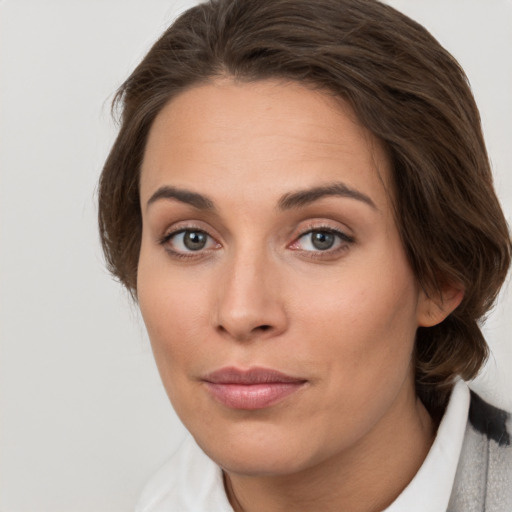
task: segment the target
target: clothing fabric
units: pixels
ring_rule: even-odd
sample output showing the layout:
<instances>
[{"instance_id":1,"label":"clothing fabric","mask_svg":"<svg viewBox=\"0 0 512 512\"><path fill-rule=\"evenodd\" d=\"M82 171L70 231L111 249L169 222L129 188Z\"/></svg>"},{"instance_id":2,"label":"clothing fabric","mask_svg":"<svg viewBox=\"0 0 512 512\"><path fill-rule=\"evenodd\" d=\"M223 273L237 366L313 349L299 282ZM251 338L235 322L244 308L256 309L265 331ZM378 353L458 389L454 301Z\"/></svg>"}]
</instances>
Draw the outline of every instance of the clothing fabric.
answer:
<instances>
[{"instance_id":1,"label":"clothing fabric","mask_svg":"<svg viewBox=\"0 0 512 512\"><path fill-rule=\"evenodd\" d=\"M510 414L487 403L472 391L468 423L452 492L447 512L512 512L512 448L510 435L512 426Z\"/></svg>"},{"instance_id":2,"label":"clothing fabric","mask_svg":"<svg viewBox=\"0 0 512 512\"><path fill-rule=\"evenodd\" d=\"M415 477L393 503L382 512L487 512L512 512L512 448L510 442L510 417L507 413L488 404L470 390L465 383L459 380L454 387L446 410L438 429L435 440L424 462ZM135 512L233 512L224 490L222 471L213 461L209 459L189 435L175 454L146 485Z\"/></svg>"}]
</instances>

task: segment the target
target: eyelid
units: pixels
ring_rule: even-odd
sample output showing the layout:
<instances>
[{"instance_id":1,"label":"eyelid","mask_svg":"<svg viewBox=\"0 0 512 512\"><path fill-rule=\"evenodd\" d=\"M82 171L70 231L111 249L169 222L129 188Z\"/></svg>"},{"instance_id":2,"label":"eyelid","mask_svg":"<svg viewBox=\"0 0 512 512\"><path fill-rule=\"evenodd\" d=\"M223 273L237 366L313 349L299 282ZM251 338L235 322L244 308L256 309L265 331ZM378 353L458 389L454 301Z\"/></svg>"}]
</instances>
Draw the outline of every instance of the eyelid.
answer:
<instances>
[{"instance_id":1,"label":"eyelid","mask_svg":"<svg viewBox=\"0 0 512 512\"><path fill-rule=\"evenodd\" d=\"M163 233L157 239L158 243L160 243L166 239L168 239L177 234L181 232L188 231L197 231L202 232L208 235L213 239L218 240L219 238L218 234L207 224L199 220L187 219L183 219L185 220L180 220L166 226L159 232Z\"/></svg>"},{"instance_id":2,"label":"eyelid","mask_svg":"<svg viewBox=\"0 0 512 512\"><path fill-rule=\"evenodd\" d=\"M347 234L344 229L327 224L324 222L321 223L311 222L296 235L292 243L288 247L293 250L314 258L328 258L336 255L340 252L344 252L346 250L356 241L354 236ZM298 247L299 241L304 237L315 232L326 232L332 234L338 238L338 244L333 248L329 248L324 250L320 249L315 249L311 250Z\"/></svg>"},{"instance_id":3,"label":"eyelid","mask_svg":"<svg viewBox=\"0 0 512 512\"><path fill-rule=\"evenodd\" d=\"M203 257L210 252L221 247L221 246L216 237L211 234L209 230L194 223L186 222L180 222L165 231L164 235L160 237L156 242L163 247L173 257L186 259L189 258L198 258ZM214 247L207 247L196 250L178 250L172 247L170 243L173 238L185 232L199 232L205 234L210 240L214 242Z\"/></svg>"},{"instance_id":4,"label":"eyelid","mask_svg":"<svg viewBox=\"0 0 512 512\"><path fill-rule=\"evenodd\" d=\"M203 229L196 228L192 227L187 227L189 228L182 228L171 231L165 234L159 241L161 243L165 243L180 234L187 232L203 233L213 240L215 240L215 238L206 231Z\"/></svg>"},{"instance_id":5,"label":"eyelid","mask_svg":"<svg viewBox=\"0 0 512 512\"><path fill-rule=\"evenodd\" d=\"M323 232L332 234L336 236L341 240L347 243L351 243L354 242L354 238L347 235L342 231L331 228L314 228L316 229L311 229L303 233L297 237L293 243L295 243L302 238L312 233L319 232Z\"/></svg>"},{"instance_id":6,"label":"eyelid","mask_svg":"<svg viewBox=\"0 0 512 512\"><path fill-rule=\"evenodd\" d=\"M295 231L294 241L298 239L302 236L315 231L325 231L337 234L342 238L354 243L355 237L352 233L351 229L337 221L331 221L327 219L317 218L319 219L310 219L304 223L301 223Z\"/></svg>"}]
</instances>

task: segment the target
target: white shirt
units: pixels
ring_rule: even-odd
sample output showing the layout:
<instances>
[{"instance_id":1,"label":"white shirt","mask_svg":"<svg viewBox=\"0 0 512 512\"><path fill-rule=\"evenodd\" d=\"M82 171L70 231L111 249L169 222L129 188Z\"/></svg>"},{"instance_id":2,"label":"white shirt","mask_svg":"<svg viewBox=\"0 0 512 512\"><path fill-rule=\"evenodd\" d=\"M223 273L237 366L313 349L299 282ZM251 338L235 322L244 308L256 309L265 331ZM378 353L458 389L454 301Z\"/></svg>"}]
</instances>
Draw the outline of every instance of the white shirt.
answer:
<instances>
[{"instance_id":1,"label":"white shirt","mask_svg":"<svg viewBox=\"0 0 512 512\"><path fill-rule=\"evenodd\" d=\"M198 446L189 434L178 450L147 484L136 507L136 512L233 512L224 490L222 471ZM468 416L470 397L469 390L466 384L459 380L454 387L447 408L440 424L433 444L424 462L411 482L398 497L384 512L446 512L455 476Z\"/></svg>"}]
</instances>

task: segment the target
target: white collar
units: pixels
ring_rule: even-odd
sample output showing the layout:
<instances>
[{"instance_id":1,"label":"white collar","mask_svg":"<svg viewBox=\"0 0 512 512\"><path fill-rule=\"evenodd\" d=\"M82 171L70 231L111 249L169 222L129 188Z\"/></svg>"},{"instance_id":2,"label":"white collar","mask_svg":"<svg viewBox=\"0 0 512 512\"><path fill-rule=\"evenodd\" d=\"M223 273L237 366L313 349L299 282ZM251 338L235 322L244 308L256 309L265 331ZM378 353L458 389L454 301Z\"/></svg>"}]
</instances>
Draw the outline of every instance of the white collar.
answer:
<instances>
[{"instance_id":1,"label":"white collar","mask_svg":"<svg viewBox=\"0 0 512 512\"><path fill-rule=\"evenodd\" d=\"M462 446L468 415L470 399L469 387L461 380L457 380L451 394L447 408L439 426L436 437L425 460L414 478L393 503L382 512L438 512L447 510Z\"/></svg>"}]
</instances>

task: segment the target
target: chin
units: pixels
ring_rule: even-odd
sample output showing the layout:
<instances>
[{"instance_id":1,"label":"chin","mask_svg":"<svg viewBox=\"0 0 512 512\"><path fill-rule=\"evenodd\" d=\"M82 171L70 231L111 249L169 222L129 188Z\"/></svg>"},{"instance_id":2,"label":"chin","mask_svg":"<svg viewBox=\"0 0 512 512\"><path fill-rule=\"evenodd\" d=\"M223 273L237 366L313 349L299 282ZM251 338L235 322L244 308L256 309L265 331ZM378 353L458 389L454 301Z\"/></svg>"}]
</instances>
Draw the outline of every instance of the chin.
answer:
<instances>
[{"instance_id":1,"label":"chin","mask_svg":"<svg viewBox=\"0 0 512 512\"><path fill-rule=\"evenodd\" d=\"M253 428L238 428L225 430L224 435L220 438L216 436L212 439L209 435L202 436L201 433L192 433L196 441L206 454L226 472L248 476L283 476L301 471L315 464L315 459L319 458L314 445L314 436L296 436L290 435L290 428L286 428L266 425L254 425Z\"/></svg>"},{"instance_id":2,"label":"chin","mask_svg":"<svg viewBox=\"0 0 512 512\"><path fill-rule=\"evenodd\" d=\"M284 476L299 472L307 468L308 466L307 462L300 459L297 454L287 450L280 450L279 452L267 450L245 450L241 452L230 450L218 454L216 450L209 452L205 450L208 456L227 473L253 477L276 476Z\"/></svg>"}]
</instances>

